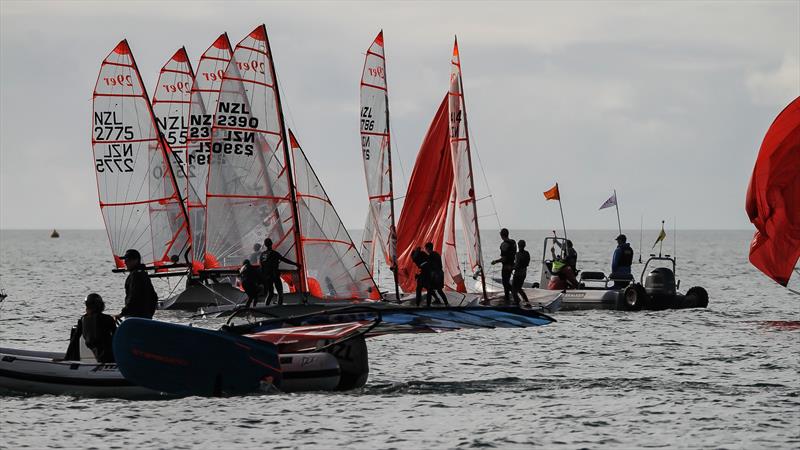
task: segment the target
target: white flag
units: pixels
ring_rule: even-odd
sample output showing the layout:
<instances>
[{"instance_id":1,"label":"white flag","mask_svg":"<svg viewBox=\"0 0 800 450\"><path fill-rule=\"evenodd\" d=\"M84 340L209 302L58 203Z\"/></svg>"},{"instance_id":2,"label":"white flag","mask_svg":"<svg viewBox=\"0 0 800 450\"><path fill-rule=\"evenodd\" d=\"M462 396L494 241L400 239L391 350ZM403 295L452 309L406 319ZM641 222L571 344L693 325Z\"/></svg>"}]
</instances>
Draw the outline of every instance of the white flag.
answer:
<instances>
[{"instance_id":1,"label":"white flag","mask_svg":"<svg viewBox=\"0 0 800 450\"><path fill-rule=\"evenodd\" d=\"M599 210L600 210L614 206L618 205L617 204L616 194L615 193L610 197L600 206Z\"/></svg>"}]
</instances>

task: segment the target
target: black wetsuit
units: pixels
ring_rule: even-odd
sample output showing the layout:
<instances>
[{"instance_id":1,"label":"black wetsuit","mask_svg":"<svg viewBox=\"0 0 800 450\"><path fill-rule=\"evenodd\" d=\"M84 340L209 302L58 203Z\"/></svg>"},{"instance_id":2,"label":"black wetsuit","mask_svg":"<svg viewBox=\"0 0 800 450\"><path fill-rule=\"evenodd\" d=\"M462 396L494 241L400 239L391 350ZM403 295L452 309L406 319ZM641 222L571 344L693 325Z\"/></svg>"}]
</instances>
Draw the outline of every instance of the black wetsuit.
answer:
<instances>
[{"instance_id":1,"label":"black wetsuit","mask_svg":"<svg viewBox=\"0 0 800 450\"><path fill-rule=\"evenodd\" d=\"M524 298L527 303L528 301L527 295L522 289L526 276L528 267L530 263L530 253L526 250L523 249L518 251L515 257L514 268L514 272L512 280L512 291L515 303L519 304L520 300L520 296Z\"/></svg>"},{"instance_id":2,"label":"black wetsuit","mask_svg":"<svg viewBox=\"0 0 800 450\"><path fill-rule=\"evenodd\" d=\"M415 298L416 302L416 306L420 306L422 298L421 293L423 288L427 289L429 284L429 271L427 267L428 259L428 255L419 248L413 250L411 254L411 258L420 271L415 275L416 283L416 294Z\"/></svg>"},{"instance_id":3,"label":"black wetsuit","mask_svg":"<svg viewBox=\"0 0 800 450\"><path fill-rule=\"evenodd\" d=\"M429 284L426 299L427 306L431 306L431 299L432 295L437 296L444 302L444 304L449 306L447 299L443 291L444 283L444 274L441 256L435 251L431 251L427 257L427 261L426 268L429 274Z\"/></svg>"},{"instance_id":4,"label":"black wetsuit","mask_svg":"<svg viewBox=\"0 0 800 450\"><path fill-rule=\"evenodd\" d=\"M151 319L154 314L158 304L158 296L145 270L145 266L141 264L132 269L125 282L125 305L119 315L129 317L137 317Z\"/></svg>"},{"instance_id":5,"label":"black wetsuit","mask_svg":"<svg viewBox=\"0 0 800 450\"><path fill-rule=\"evenodd\" d=\"M501 277L504 290L504 298L507 303L510 302L512 292L511 277L514 267L514 263L517 250L516 242L513 239L507 238L500 244L500 260L502 265L501 272Z\"/></svg>"},{"instance_id":6,"label":"black wetsuit","mask_svg":"<svg viewBox=\"0 0 800 450\"><path fill-rule=\"evenodd\" d=\"M243 288L248 298L245 306L248 307L255 305L259 293L261 282L261 274L258 268L252 265L243 265L240 270L240 277Z\"/></svg>"},{"instance_id":7,"label":"black wetsuit","mask_svg":"<svg viewBox=\"0 0 800 450\"><path fill-rule=\"evenodd\" d=\"M278 304L283 305L283 288L279 268L280 262L284 262L288 264L295 265L293 261L289 260L273 249L263 251L259 258L261 274L261 279L267 294L266 305L270 304L275 294L273 290L273 285L278 294Z\"/></svg>"},{"instance_id":8,"label":"black wetsuit","mask_svg":"<svg viewBox=\"0 0 800 450\"><path fill-rule=\"evenodd\" d=\"M87 313L79 319L70 337L70 344L64 359L71 360L80 360L80 347L79 340L82 335L87 346L93 353L96 360L100 363L115 363L112 346L113 336L116 329L116 323L113 317L102 313Z\"/></svg>"}]
</instances>

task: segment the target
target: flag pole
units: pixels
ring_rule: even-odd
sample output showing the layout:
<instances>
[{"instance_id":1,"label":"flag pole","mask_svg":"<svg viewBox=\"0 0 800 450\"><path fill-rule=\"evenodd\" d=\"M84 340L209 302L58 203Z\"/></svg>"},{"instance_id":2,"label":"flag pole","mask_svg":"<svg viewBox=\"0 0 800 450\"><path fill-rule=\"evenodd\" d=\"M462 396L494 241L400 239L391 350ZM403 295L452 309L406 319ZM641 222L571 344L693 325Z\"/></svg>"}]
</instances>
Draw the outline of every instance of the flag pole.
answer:
<instances>
[{"instance_id":1,"label":"flag pole","mask_svg":"<svg viewBox=\"0 0 800 450\"><path fill-rule=\"evenodd\" d=\"M558 183L556 183L556 189L558 193L558 197L560 212L562 221L562 225L564 233L564 238L566 242L567 239L567 235L564 217L562 204L561 199L560 191L558 188Z\"/></svg>"},{"instance_id":2,"label":"flag pole","mask_svg":"<svg viewBox=\"0 0 800 450\"><path fill-rule=\"evenodd\" d=\"M662 238L659 242L659 247L660 245L659 252L659 257L661 257L662 256L663 240ZM665 221L663 220L662 219L662 225L661 232L663 235L664 231L664 225Z\"/></svg>"},{"instance_id":3,"label":"flag pole","mask_svg":"<svg viewBox=\"0 0 800 450\"><path fill-rule=\"evenodd\" d=\"M615 189L614 188L614 192L615 206L617 215L618 223L619 234L621 235L622 234L620 216L619 211L617 194Z\"/></svg>"},{"instance_id":4,"label":"flag pole","mask_svg":"<svg viewBox=\"0 0 800 450\"><path fill-rule=\"evenodd\" d=\"M639 261L638 261L641 265L642 261L642 251L643 231L643 214L641 214L640 217L640 236L639 257Z\"/></svg>"}]
</instances>

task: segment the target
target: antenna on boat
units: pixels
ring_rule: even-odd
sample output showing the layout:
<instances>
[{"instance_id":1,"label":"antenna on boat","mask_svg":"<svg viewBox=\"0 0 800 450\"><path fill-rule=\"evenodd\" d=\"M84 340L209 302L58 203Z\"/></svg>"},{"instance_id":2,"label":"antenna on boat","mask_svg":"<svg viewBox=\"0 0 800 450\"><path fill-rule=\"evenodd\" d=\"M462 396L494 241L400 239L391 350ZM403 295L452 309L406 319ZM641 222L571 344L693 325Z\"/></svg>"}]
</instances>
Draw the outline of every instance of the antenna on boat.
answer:
<instances>
[{"instance_id":1,"label":"antenna on boat","mask_svg":"<svg viewBox=\"0 0 800 450\"><path fill-rule=\"evenodd\" d=\"M639 262L641 265L642 261L642 250L643 230L643 214L641 214L640 217L640 236L639 257Z\"/></svg>"}]
</instances>

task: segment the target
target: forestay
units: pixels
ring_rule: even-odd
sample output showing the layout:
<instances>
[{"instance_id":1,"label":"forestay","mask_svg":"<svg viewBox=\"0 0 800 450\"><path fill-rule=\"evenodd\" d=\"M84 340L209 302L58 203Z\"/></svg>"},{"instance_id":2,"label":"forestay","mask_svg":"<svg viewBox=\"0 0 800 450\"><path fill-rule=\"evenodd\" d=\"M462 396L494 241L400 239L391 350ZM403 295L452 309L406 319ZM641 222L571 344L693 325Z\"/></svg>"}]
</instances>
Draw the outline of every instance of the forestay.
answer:
<instances>
[{"instance_id":1,"label":"forestay","mask_svg":"<svg viewBox=\"0 0 800 450\"><path fill-rule=\"evenodd\" d=\"M371 216L374 236L378 243L375 247L379 248L387 265L391 267L395 267L396 247L396 236L394 232L394 219L388 102L383 35L381 30L367 51L360 86L360 128L362 151L369 202L368 221ZM365 233L363 239L371 239L374 237Z\"/></svg>"},{"instance_id":2,"label":"forestay","mask_svg":"<svg viewBox=\"0 0 800 450\"><path fill-rule=\"evenodd\" d=\"M296 247L290 176L285 159L279 152L285 138L272 59L264 25L257 28L239 43L224 74L213 126L207 196L206 268L238 268L245 259L257 257L253 247L268 237L273 240L273 248L295 261L301 261Z\"/></svg>"},{"instance_id":3,"label":"forestay","mask_svg":"<svg viewBox=\"0 0 800 450\"><path fill-rule=\"evenodd\" d=\"M451 63L451 70L449 94L449 121L450 139L456 196L456 203L460 216L464 234L469 267L473 275L483 273L483 266L473 177L466 112L464 100L461 68L457 40L454 45Z\"/></svg>"},{"instance_id":4,"label":"forestay","mask_svg":"<svg viewBox=\"0 0 800 450\"><path fill-rule=\"evenodd\" d=\"M184 47L181 47L162 67L153 96L152 106L158 128L167 144L169 149L170 160L182 199L185 204L188 197L190 186L189 182L195 175L192 167L186 167L187 135L191 90L194 74ZM169 216L170 228L173 233L177 232L185 223L181 211ZM186 242L176 242L175 246L179 248L186 246ZM191 215L189 218L193 229L195 224L191 222Z\"/></svg>"},{"instance_id":5,"label":"forestay","mask_svg":"<svg viewBox=\"0 0 800 450\"><path fill-rule=\"evenodd\" d=\"M123 268L124 264L120 257L129 248L137 249L142 256L142 262L149 265L163 265L182 256L190 242L189 225L165 146L159 136L148 96L127 41L123 39L102 63L93 96L92 143L100 206L117 268Z\"/></svg>"},{"instance_id":6,"label":"forestay","mask_svg":"<svg viewBox=\"0 0 800 450\"><path fill-rule=\"evenodd\" d=\"M293 134L289 131L296 188L297 203L301 235L301 245L306 272L306 280L309 292L312 296L323 299L344 299L359 300L380 298L379 291L363 260L323 187Z\"/></svg>"},{"instance_id":7,"label":"forestay","mask_svg":"<svg viewBox=\"0 0 800 450\"><path fill-rule=\"evenodd\" d=\"M211 150L211 134L214 114L216 110L223 77L231 58L232 50L227 34L223 32L202 55L199 62L196 75L191 86L188 133L185 160L188 174L186 199L193 236L193 271L196 272L204 268L206 216L206 188Z\"/></svg>"}]
</instances>

